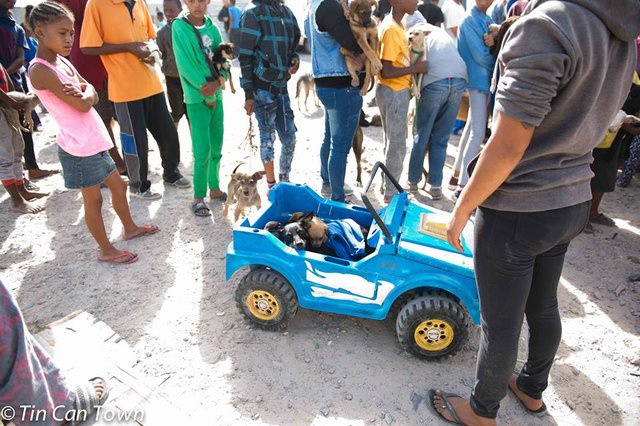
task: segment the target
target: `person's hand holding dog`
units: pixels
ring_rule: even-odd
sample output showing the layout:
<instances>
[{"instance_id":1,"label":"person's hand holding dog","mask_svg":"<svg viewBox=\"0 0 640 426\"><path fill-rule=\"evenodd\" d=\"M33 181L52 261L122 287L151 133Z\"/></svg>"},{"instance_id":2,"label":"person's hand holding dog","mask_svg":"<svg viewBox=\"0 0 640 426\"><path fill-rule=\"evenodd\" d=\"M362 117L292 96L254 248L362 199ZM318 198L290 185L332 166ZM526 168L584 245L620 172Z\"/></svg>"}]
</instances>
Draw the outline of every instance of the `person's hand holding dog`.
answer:
<instances>
[{"instance_id":1,"label":"person's hand holding dog","mask_svg":"<svg viewBox=\"0 0 640 426\"><path fill-rule=\"evenodd\" d=\"M411 74L426 74L428 70L428 68L427 61L420 61L410 66L411 68Z\"/></svg>"},{"instance_id":2,"label":"person's hand holding dog","mask_svg":"<svg viewBox=\"0 0 640 426\"><path fill-rule=\"evenodd\" d=\"M212 81L204 83L200 88L200 92L203 96L207 98L213 96L216 92L220 86L220 82L217 80L213 81Z\"/></svg>"}]
</instances>

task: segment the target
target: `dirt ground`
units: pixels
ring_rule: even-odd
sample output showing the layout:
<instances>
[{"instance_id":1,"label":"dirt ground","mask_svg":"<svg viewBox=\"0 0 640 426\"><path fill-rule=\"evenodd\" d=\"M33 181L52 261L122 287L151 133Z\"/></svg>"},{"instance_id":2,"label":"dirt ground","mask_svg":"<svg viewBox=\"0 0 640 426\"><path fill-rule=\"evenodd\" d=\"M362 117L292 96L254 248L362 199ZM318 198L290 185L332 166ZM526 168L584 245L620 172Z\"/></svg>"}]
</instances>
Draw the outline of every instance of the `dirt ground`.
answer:
<instances>
[{"instance_id":1,"label":"dirt ground","mask_svg":"<svg viewBox=\"0 0 640 426\"><path fill-rule=\"evenodd\" d=\"M163 193L163 199L152 202L131 199L131 208L138 222L159 224L161 232L155 236L127 242L121 240L121 226L111 209L105 208L106 226L117 246L138 252L141 260L130 266L112 266L96 263L97 249L85 227L80 193L65 190L60 174L38 183L50 192L43 215L21 216L11 213L8 195L0 189L0 278L13 290L32 332L76 310L86 310L111 327L131 346L139 358L139 366L151 381L165 381L162 390L194 419L185 424L351 424L441 424L429 411L424 401L428 388L439 386L468 396L473 382L479 331L473 326L468 343L455 357L438 362L423 362L402 351L395 337L395 317L381 322L301 310L284 333L271 333L249 328L234 304L234 289L243 272L225 281L225 250L232 237L232 219L222 216L222 205L214 202L212 219L195 218L190 212L191 191L163 187L157 146L151 140L150 173L154 189ZM498 419L503 425L640 425L640 294L637 283L627 279L640 271L640 180L636 177L629 188L606 195L601 209L616 220L616 228L597 226L594 234L581 234L569 249L559 293L564 333L545 399L551 415L539 420L525 413L512 395L506 395ZM299 137L291 179L319 190L319 150L323 134L323 113L310 104L310 112L295 110ZM247 162L246 170L260 169L260 159L241 146L250 123L242 108L243 96L241 91L234 96L225 93L225 143L221 176L224 182L239 161ZM39 161L43 167L58 167L55 140L56 126L44 114L45 130L35 135ZM365 128L364 170L382 158L381 128ZM191 178L192 160L187 122L181 122L182 171ZM453 205L449 199L434 203L422 192L417 200L450 211ZM350 155L347 182L355 185L355 163ZM519 366L525 357L526 326L522 332ZM455 137L450 146L448 164L457 151ZM105 207L109 207L110 195L104 190ZM307 57L300 73L310 70ZM445 182L451 170L445 169Z\"/></svg>"}]
</instances>

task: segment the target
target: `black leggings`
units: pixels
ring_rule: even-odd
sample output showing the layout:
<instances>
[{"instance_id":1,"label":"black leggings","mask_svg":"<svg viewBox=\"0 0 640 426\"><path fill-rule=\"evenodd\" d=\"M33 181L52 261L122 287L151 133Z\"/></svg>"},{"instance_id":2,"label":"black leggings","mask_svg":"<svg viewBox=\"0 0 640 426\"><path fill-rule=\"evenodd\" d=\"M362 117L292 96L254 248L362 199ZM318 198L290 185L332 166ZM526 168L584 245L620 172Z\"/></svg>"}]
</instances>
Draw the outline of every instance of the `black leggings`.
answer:
<instances>
[{"instance_id":1,"label":"black leggings","mask_svg":"<svg viewBox=\"0 0 640 426\"><path fill-rule=\"evenodd\" d=\"M528 358L519 375L517 385L524 393L533 398L540 399L547 386L549 373L561 338L561 322L558 309L557 290L567 249L571 240L583 230L587 223L590 203L586 202L574 206L548 211L525 213L500 211L479 207L475 227L475 243L474 262L481 309L482 329L476 372L476 383L472 393L471 406L477 415L495 419L502 399L506 396L508 382L517 361L518 343L524 315L529 327Z\"/></svg>"}]
</instances>

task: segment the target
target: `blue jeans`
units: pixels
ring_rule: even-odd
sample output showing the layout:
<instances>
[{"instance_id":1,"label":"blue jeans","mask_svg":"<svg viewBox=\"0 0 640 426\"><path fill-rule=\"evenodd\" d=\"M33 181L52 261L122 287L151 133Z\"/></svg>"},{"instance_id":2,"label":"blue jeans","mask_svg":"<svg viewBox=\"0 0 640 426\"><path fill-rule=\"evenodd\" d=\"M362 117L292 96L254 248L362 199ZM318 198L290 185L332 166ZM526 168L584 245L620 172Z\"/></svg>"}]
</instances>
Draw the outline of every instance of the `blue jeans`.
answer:
<instances>
[{"instance_id":1,"label":"blue jeans","mask_svg":"<svg viewBox=\"0 0 640 426\"><path fill-rule=\"evenodd\" d=\"M344 187L344 182L346 170L347 157L351 148L358 123L362 106L362 97L357 88L344 88L338 89L332 88L316 87L317 94L325 109L325 134L320 153L321 161L321 176L324 186L331 186L331 200L343 202L345 200Z\"/></svg>"},{"instance_id":2,"label":"blue jeans","mask_svg":"<svg viewBox=\"0 0 640 426\"><path fill-rule=\"evenodd\" d=\"M431 186L438 187L442 186L443 170L446 158L446 153L450 131L454 124L466 83L463 78L447 78L432 83L422 89L416 113L416 121L417 131L410 157L409 168L409 183L420 183L425 154L429 152L429 175L428 182Z\"/></svg>"},{"instance_id":3,"label":"blue jeans","mask_svg":"<svg viewBox=\"0 0 640 426\"><path fill-rule=\"evenodd\" d=\"M277 131L282 147L280 155L279 168L280 180L288 180L295 149L297 129L294 122L294 115L290 105L290 99L287 93L277 95L265 90L257 89L255 93L255 103L256 101L255 113L260 133L260 155L263 163L268 163L273 161L275 157L274 147Z\"/></svg>"}]
</instances>

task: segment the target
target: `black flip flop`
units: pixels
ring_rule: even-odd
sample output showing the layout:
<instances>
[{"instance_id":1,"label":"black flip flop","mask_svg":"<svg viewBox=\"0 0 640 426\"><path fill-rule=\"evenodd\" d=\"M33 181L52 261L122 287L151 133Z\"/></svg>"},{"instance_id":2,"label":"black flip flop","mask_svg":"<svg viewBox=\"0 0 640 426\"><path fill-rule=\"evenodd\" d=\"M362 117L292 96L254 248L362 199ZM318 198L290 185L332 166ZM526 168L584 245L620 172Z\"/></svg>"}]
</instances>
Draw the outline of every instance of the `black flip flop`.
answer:
<instances>
[{"instance_id":1,"label":"black flip flop","mask_svg":"<svg viewBox=\"0 0 640 426\"><path fill-rule=\"evenodd\" d=\"M216 197L211 197L210 196L211 200L215 200L223 202L227 201L227 194L226 192L222 192L222 194Z\"/></svg>"},{"instance_id":2,"label":"black flip flop","mask_svg":"<svg viewBox=\"0 0 640 426\"><path fill-rule=\"evenodd\" d=\"M428 394L429 401L428 405L435 414L442 419L449 423L456 424L464 424L457 415L456 411L451 404L448 399L453 397L462 398L461 396L456 394L443 392L439 395L437 395L435 389L429 389ZM445 406L441 408L446 408L453 419L453 421L446 418L439 412L434 402L434 398L436 395L440 397L444 401Z\"/></svg>"},{"instance_id":3,"label":"black flip flop","mask_svg":"<svg viewBox=\"0 0 640 426\"><path fill-rule=\"evenodd\" d=\"M195 216L200 217L207 217L211 216L211 211L203 201L195 202L192 206L192 210Z\"/></svg>"},{"instance_id":4,"label":"black flip flop","mask_svg":"<svg viewBox=\"0 0 640 426\"><path fill-rule=\"evenodd\" d=\"M511 386L508 386L509 391L512 392L516 399L520 404L528 413L533 415L537 417L543 417L547 415L547 408L544 402L543 402L541 407L540 408L536 410L532 410L528 408L525 404L518 396L514 391Z\"/></svg>"}]
</instances>

